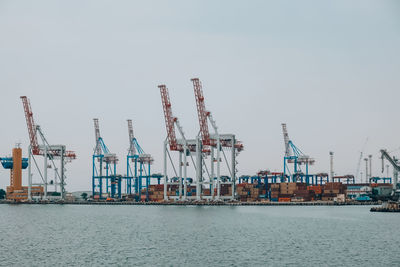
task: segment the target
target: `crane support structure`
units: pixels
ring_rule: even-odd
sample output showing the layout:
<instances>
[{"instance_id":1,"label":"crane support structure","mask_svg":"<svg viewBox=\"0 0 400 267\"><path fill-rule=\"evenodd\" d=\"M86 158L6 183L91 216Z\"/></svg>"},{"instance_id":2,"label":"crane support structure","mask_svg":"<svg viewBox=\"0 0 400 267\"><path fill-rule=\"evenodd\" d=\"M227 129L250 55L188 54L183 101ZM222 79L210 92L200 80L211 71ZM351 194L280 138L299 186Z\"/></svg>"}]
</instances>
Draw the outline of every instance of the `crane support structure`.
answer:
<instances>
[{"instance_id":1,"label":"crane support structure","mask_svg":"<svg viewBox=\"0 0 400 267\"><path fill-rule=\"evenodd\" d=\"M243 148L243 144L235 138L234 134L220 134L216 124L210 112L206 110L201 81L197 78L193 78L191 81L193 85L200 128L200 133L193 139L186 139L185 135L177 117L173 116L171 104L167 87L163 84L158 86L160 90L161 97L167 134L164 144L164 199L182 200L193 199L199 200L204 199L212 200L227 199L233 199L235 196L235 187L237 168L236 156ZM190 159L196 174L195 182L188 177L187 169L189 164ZM179 157L178 170L175 167L170 152L177 151ZM167 172L168 165L167 158L171 163L175 176L169 180ZM228 175L221 176L221 162L225 161ZM210 172L204 159L210 155L211 157L211 172ZM209 121L214 131L212 135L209 131ZM176 137L175 126L180 134L180 139ZM205 173L208 173L208 180L203 179ZM226 150L229 150L230 156L230 161L227 155ZM192 159L195 154L196 160ZM204 185L210 188L202 187Z\"/></svg>"},{"instance_id":2,"label":"crane support structure","mask_svg":"<svg viewBox=\"0 0 400 267\"><path fill-rule=\"evenodd\" d=\"M65 172L66 171L65 167L66 163L71 161L76 158L75 152L66 150L65 145L50 145L45 137L45 136L39 125L35 125L33 114L29 99L25 96L21 96L26 120L30 143L28 150L29 157L28 158L28 200L32 200L32 185L44 186L44 193L41 199L48 199L48 190L50 186L54 190L51 194L53 198L58 198L65 199L65 181L66 177ZM37 183L33 184L32 178L31 165L32 160L41 179ZM48 168L54 168L54 180L48 181ZM37 161L36 157L43 157L43 168L40 168ZM56 166L55 160L60 160L59 167ZM39 145L38 134L42 142Z\"/></svg>"},{"instance_id":3,"label":"crane support structure","mask_svg":"<svg viewBox=\"0 0 400 267\"><path fill-rule=\"evenodd\" d=\"M128 119L128 126L129 146L128 153L126 158L127 164L127 176L125 177L126 181L126 194L132 194L132 186L133 188L133 192L137 195L138 199L142 199L142 195L143 179L145 180L146 196L146 201L148 201L149 196L148 191L150 184L150 180L153 176L151 174L151 164L153 163L153 159L150 154L146 154L138 142L134 135L132 123L132 120ZM131 161L133 164L133 168L132 170Z\"/></svg>"},{"instance_id":4,"label":"crane support structure","mask_svg":"<svg viewBox=\"0 0 400 267\"><path fill-rule=\"evenodd\" d=\"M235 198L235 191L236 175L237 171L236 166L236 157L239 152L243 150L243 145L240 141L236 140L235 135L231 134L219 134L217 125L212 116L211 112L206 110L202 84L199 78L192 78L191 81L193 83L194 93L197 109L201 138L201 145L202 159L211 153L211 174L209 174L209 182L202 181L203 173L203 167L207 166L200 159L198 163L197 175L199 190L202 190L202 184L209 184L210 188L210 199L231 199ZM221 179L221 169L222 155L229 174L228 178L223 181ZM225 194L221 197L221 185L228 187L231 186L231 193L229 196ZM230 160L228 160L225 154L224 148L230 149ZM209 134L208 121L214 130L214 134ZM216 178L214 173L215 169L215 162L216 164ZM216 188L216 197L214 194L214 188ZM215 159L215 149L217 154Z\"/></svg>"},{"instance_id":5,"label":"crane support structure","mask_svg":"<svg viewBox=\"0 0 400 267\"><path fill-rule=\"evenodd\" d=\"M100 133L99 122L97 118L93 119L94 123L95 137L95 145L94 152L92 158L92 195L94 199L102 199L108 197L114 198L116 193L118 193L118 198L121 198L121 188L122 176L116 174L116 165L118 161L116 154L111 153L106 145L103 140ZM103 173L103 169L105 169L105 174ZM108 196L104 196L105 193Z\"/></svg>"},{"instance_id":6,"label":"crane support structure","mask_svg":"<svg viewBox=\"0 0 400 267\"><path fill-rule=\"evenodd\" d=\"M173 199L186 201L188 196L188 186L190 186L187 171L189 163L188 156L191 158L193 168L197 171L196 164L192 156L192 152L196 152L197 157L199 154L196 149L198 143L196 139L186 139L185 135L177 117L174 117L172 111L172 107L169 96L167 86L163 84L158 86L161 96L167 133L167 137L164 143L164 169L163 173L164 179L164 200ZM179 170L177 172L171 156L170 151L177 151L179 155L179 164L178 162ZM169 160L176 176L169 179L167 172L167 159ZM181 137L181 139L177 139L175 130L175 126L177 127ZM197 194L199 196L198 191Z\"/></svg>"},{"instance_id":7,"label":"crane support structure","mask_svg":"<svg viewBox=\"0 0 400 267\"><path fill-rule=\"evenodd\" d=\"M397 186L398 182L398 175L400 171L400 164L399 166L398 161L395 157L391 157L388 152L384 149L381 149L380 152L381 152L382 166L382 173L384 170L384 159L387 159L389 162L393 167L393 194L399 193L398 190Z\"/></svg>"},{"instance_id":8,"label":"crane support structure","mask_svg":"<svg viewBox=\"0 0 400 267\"><path fill-rule=\"evenodd\" d=\"M286 124L282 122L282 128L284 140L285 147L284 164L284 169L283 174L285 178L287 172L289 176L289 181L291 177L293 182L301 182L305 181L308 185L310 182L310 178L312 178L308 171L309 165L313 165L315 162L315 160L306 155L297 147L294 144L290 139L288 133ZM290 170L288 164L293 162L293 171ZM305 165L305 174L301 169L301 165Z\"/></svg>"}]
</instances>

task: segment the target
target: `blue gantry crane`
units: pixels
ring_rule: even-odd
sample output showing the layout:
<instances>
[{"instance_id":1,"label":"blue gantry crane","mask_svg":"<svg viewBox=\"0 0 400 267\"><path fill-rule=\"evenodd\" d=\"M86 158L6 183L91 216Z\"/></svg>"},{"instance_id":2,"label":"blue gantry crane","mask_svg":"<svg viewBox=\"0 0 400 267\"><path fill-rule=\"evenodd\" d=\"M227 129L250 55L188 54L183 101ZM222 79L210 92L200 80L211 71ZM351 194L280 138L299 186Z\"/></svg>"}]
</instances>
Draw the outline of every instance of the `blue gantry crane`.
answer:
<instances>
[{"instance_id":1,"label":"blue gantry crane","mask_svg":"<svg viewBox=\"0 0 400 267\"><path fill-rule=\"evenodd\" d=\"M309 175L308 170L309 165L313 165L315 162L315 160L306 155L296 146L294 144L289 138L288 131L285 123L282 123L282 127L284 139L285 146L284 167L283 174L285 178L288 172L290 178L292 178L292 182L303 182L304 177L306 183L309 184L310 182L311 175ZM293 163L293 170L291 171L289 167L289 163ZM305 173L301 170L301 165L305 165Z\"/></svg>"},{"instance_id":2,"label":"blue gantry crane","mask_svg":"<svg viewBox=\"0 0 400 267\"><path fill-rule=\"evenodd\" d=\"M127 163L127 171L126 182L127 180L126 193L128 194L132 194L132 188L134 189L134 193L138 195L139 199L141 198L141 193L143 186L143 180L144 180L146 191L146 200L148 200L148 189L150 184L151 174L151 164L153 163L153 159L150 154L146 154L139 144L137 140L134 135L132 123L132 120L128 119L128 125L129 141L130 145L128 151L126 159ZM133 180L133 185L131 184Z\"/></svg>"},{"instance_id":3,"label":"blue gantry crane","mask_svg":"<svg viewBox=\"0 0 400 267\"><path fill-rule=\"evenodd\" d=\"M118 198L121 198L121 184L122 176L116 174L116 165L118 161L116 154L111 153L105 144L100 134L99 123L97 118L94 119L95 136L96 144L93 155L92 160L93 167L92 168L92 190L93 198L97 198L102 199L104 193L108 193L111 198L114 198L116 193L118 193ZM105 170L105 173L102 171Z\"/></svg>"}]
</instances>

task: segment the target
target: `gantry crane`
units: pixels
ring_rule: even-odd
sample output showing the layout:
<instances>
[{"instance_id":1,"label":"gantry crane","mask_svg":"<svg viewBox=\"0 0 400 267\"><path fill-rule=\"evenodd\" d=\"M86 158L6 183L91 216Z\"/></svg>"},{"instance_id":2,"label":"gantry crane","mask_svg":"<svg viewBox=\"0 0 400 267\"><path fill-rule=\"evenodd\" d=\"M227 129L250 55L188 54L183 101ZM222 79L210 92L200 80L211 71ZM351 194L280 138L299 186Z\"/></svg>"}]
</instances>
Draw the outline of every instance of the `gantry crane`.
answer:
<instances>
[{"instance_id":1,"label":"gantry crane","mask_svg":"<svg viewBox=\"0 0 400 267\"><path fill-rule=\"evenodd\" d=\"M146 196L146 200L148 200L148 188L150 184L151 172L151 164L153 163L153 159L150 154L146 154L139 144L137 140L134 135L132 123L132 120L129 119L127 120L128 124L129 146L127 157L126 159L127 161L127 184L126 193L131 195L132 183L132 178L134 181L134 192L138 195L139 199L141 198L142 180L145 179ZM134 169L132 170L130 162L134 163Z\"/></svg>"},{"instance_id":2,"label":"gantry crane","mask_svg":"<svg viewBox=\"0 0 400 267\"><path fill-rule=\"evenodd\" d=\"M393 187L392 196L394 200L397 200L399 198L400 194L400 190L399 190L397 185L398 183L398 174L400 171L400 166L397 159L395 157L391 157L388 152L384 149L381 149L380 152L381 152L382 166L382 172L384 172L384 159L387 159L389 162L393 167Z\"/></svg>"},{"instance_id":3,"label":"gantry crane","mask_svg":"<svg viewBox=\"0 0 400 267\"><path fill-rule=\"evenodd\" d=\"M105 191L107 194L112 193L109 195L113 198L115 197L116 189L118 192L118 197L121 198L121 183L122 177L116 174L116 165L118 161L118 157L114 153L110 153L109 149L105 144L100 134L99 122L97 118L93 119L94 123L95 135L95 145L94 152L92 158L92 194L93 198L103 198L103 188L104 190L103 180L105 180ZM103 169L105 169L105 174L104 176Z\"/></svg>"},{"instance_id":4,"label":"gantry crane","mask_svg":"<svg viewBox=\"0 0 400 267\"><path fill-rule=\"evenodd\" d=\"M30 142L28 150L29 155L28 160L28 199L32 200L32 180L31 163L32 159L42 181L35 184L44 187L44 199L48 199L48 186L50 185L54 186L54 193L51 195L59 195L61 199L65 199L65 178L66 180L65 171L65 164L76 158L75 152L71 151L67 151L65 145L50 145L47 141L39 125L35 125L32 111L29 99L25 96L21 96L27 125ZM48 168L50 168L53 167L55 173L54 180L48 181ZM36 160L36 156L40 156L43 157L43 169L41 170ZM60 160L59 170L55 163L56 158ZM39 144L38 139L38 134L43 144ZM60 192L57 192L57 186L60 186ZM49 160L51 164L47 164Z\"/></svg>"},{"instance_id":5,"label":"gantry crane","mask_svg":"<svg viewBox=\"0 0 400 267\"><path fill-rule=\"evenodd\" d=\"M307 184L309 183L309 178L308 169L309 165L313 165L315 162L315 160L306 155L298 148L294 144L290 139L288 133L287 128L285 123L282 123L282 128L284 140L285 147L284 164L284 178L288 172L290 178L292 176L292 181L296 183L299 179L302 183L304 174L301 169L301 165L305 165L306 171L305 175L305 179ZM293 172L291 172L289 168L288 163L293 163L294 167L293 168Z\"/></svg>"},{"instance_id":6,"label":"gantry crane","mask_svg":"<svg viewBox=\"0 0 400 267\"><path fill-rule=\"evenodd\" d=\"M167 137L164 143L164 200L168 199L167 193L168 185L179 185L178 199L186 200L187 196L187 186L188 180L187 178L188 156L190 156L192 160L193 166L196 170L196 164L193 159L191 152L196 152L197 156L201 151L196 149L199 140L188 140L185 136L182 128L177 117L174 117L172 113L172 108L167 87L163 84L158 86L160 90L161 98L162 102L167 133ZM178 182L170 181L168 180L167 169L167 157L169 158L176 177L178 177ZM169 151L175 151L179 152L179 174L178 174L174 165ZM175 131L175 126L177 127L181 137L181 139L177 139ZM182 183L183 185L183 197L182 194ZM199 195L198 191L196 195ZM173 198L177 197L170 197Z\"/></svg>"},{"instance_id":7,"label":"gantry crane","mask_svg":"<svg viewBox=\"0 0 400 267\"><path fill-rule=\"evenodd\" d=\"M243 150L243 145L240 141L236 140L235 135L231 134L219 134L217 125L212 116L211 112L206 110L204 94L203 93L202 84L199 78L192 78L191 80L193 84L194 92L196 103L200 130L202 149L202 153L206 155L211 154L211 171L209 184L210 184L211 197L214 198L214 176L216 179L217 197L215 198L220 199L221 183L226 184L230 184L232 187L232 195L228 198L234 198L236 177L236 155ZM224 157L226 165L230 175L230 181L221 182L221 153L221 151ZM200 185L202 182L202 177L203 173L202 169L204 166L207 172L208 172L207 166L200 161L197 174L197 178ZM231 149L231 159L229 164L223 147ZM209 132L208 123L209 121L214 131L213 136ZM214 172L216 162L217 168L216 178ZM217 155L215 159L214 155L216 149Z\"/></svg>"}]
</instances>

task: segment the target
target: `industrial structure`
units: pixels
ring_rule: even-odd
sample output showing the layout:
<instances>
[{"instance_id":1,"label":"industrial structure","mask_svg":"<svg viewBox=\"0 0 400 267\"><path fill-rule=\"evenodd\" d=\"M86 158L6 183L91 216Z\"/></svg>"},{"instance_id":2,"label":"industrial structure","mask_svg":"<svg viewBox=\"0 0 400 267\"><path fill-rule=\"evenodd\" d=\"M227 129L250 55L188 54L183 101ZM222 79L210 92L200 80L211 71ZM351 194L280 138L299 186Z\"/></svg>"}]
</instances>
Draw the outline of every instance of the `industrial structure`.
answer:
<instances>
[{"instance_id":1,"label":"industrial structure","mask_svg":"<svg viewBox=\"0 0 400 267\"><path fill-rule=\"evenodd\" d=\"M236 156L243 149L243 145L236 139L234 134L220 134L210 111L206 111L201 81L197 78L192 79L200 129L199 135L192 139L187 139L179 122L178 118L173 116L169 93L166 85L159 85L167 133L167 137L164 143L164 200L170 199L181 200L194 199L198 200L205 199L212 200L235 199L236 172ZM196 180L188 179L187 174L187 169L190 164L188 158L190 158L193 168L196 174ZM167 171L168 158L176 177L169 178ZM172 151L178 152L178 172L171 156ZM228 172L227 175L221 175L221 163L223 163ZM214 131L213 135L209 133L208 126L209 121ZM177 139L175 131L175 126L177 127L181 138ZM210 155L210 162L207 166L206 159Z\"/></svg>"},{"instance_id":2,"label":"industrial structure","mask_svg":"<svg viewBox=\"0 0 400 267\"><path fill-rule=\"evenodd\" d=\"M146 200L148 200L149 194L148 190L149 188L152 176L151 175L151 164L153 163L153 159L150 154L146 154L142 148L139 144L135 136L133 131L132 120L128 119L128 124L129 146L128 153L126 157L127 166L126 185L126 194L129 195L133 193L137 194L139 199L142 199L142 195L143 181L144 180L146 192ZM131 163L133 163L133 170L132 168Z\"/></svg>"},{"instance_id":3,"label":"industrial structure","mask_svg":"<svg viewBox=\"0 0 400 267\"><path fill-rule=\"evenodd\" d=\"M33 186L43 186L44 190L43 199L47 200L48 198L63 199L65 198L66 174L65 176L66 169L65 167L66 163L76 158L75 152L71 151L67 151L65 145L50 145L45 137L43 132L40 126L35 124L29 99L25 96L20 96L23 104L28 131L30 143L28 150L28 199L32 200L32 190ZM40 177L34 184L32 180L31 163L33 162ZM54 172L54 178L49 181L48 170L49 168L53 168ZM39 165L38 160L39 157L43 158L42 169ZM38 135L40 136L41 144L38 141ZM59 165L56 164L55 160L59 160ZM54 190L49 192L50 187Z\"/></svg>"},{"instance_id":4,"label":"industrial structure","mask_svg":"<svg viewBox=\"0 0 400 267\"><path fill-rule=\"evenodd\" d=\"M301 182L305 181L307 184L310 183L309 166L314 164L315 160L309 156L304 154L290 139L288 133L286 124L282 122L282 128L284 140L285 148L284 162L283 173L285 178L287 173L288 175L289 181L296 182ZM289 167L289 163L293 163L293 168L292 171ZM301 167L303 164L305 167L305 174L302 170Z\"/></svg>"},{"instance_id":5,"label":"industrial structure","mask_svg":"<svg viewBox=\"0 0 400 267\"><path fill-rule=\"evenodd\" d=\"M0 158L0 161L3 167L10 170L10 184L6 190L6 198L11 201L18 202L24 201L28 200L28 186L22 186L22 169L26 169L28 166L28 158L22 158L22 149L17 144L17 147L13 148L12 153L12 157L4 157ZM43 186L34 186L36 187L31 187L31 191L35 196L39 196L43 195Z\"/></svg>"},{"instance_id":6,"label":"industrial structure","mask_svg":"<svg viewBox=\"0 0 400 267\"><path fill-rule=\"evenodd\" d=\"M187 172L189 164L188 157L191 159L194 170L197 171L195 162L194 161L192 152L195 152L198 160L201 156L201 150L196 148L201 147L199 138L195 139L187 140L177 117L174 117L172 111L172 107L169 96L169 93L166 85L159 85L164 114L167 133L167 137L164 142L163 153L163 160L164 192L164 200L170 199L181 200L186 200L186 197L191 196L192 191L188 195L188 180ZM171 152L177 152L179 156L178 169L179 167L179 175L171 156ZM176 178L173 179L168 176L167 169L167 156L170 162ZM181 137L181 139L177 139L175 130L175 126L177 127Z\"/></svg>"},{"instance_id":7,"label":"industrial structure","mask_svg":"<svg viewBox=\"0 0 400 267\"><path fill-rule=\"evenodd\" d=\"M115 198L116 192L121 199L121 190L122 176L118 176L116 173L116 165L118 161L116 154L110 152L103 139L100 133L99 122L97 118L93 119L94 123L95 135L95 145L94 152L92 158L92 190L93 198L96 199L107 198L109 193L111 193L111 197Z\"/></svg>"},{"instance_id":8,"label":"industrial structure","mask_svg":"<svg viewBox=\"0 0 400 267\"><path fill-rule=\"evenodd\" d=\"M243 144L237 140L234 134L222 134L218 132L218 128L211 112L206 110L205 103L205 99L203 93L202 84L198 78L192 78L191 80L193 84L199 122L201 139L201 154L199 153L201 157L198 161L199 169L198 167L196 178L198 182L200 190L203 188L203 185L209 185L211 199L235 199L235 189L237 170L236 166L237 164L236 157L243 148ZM228 172L226 176L221 176L221 161L224 165ZM204 160L210 154L210 166L211 172L209 172ZM208 126L209 122L214 130L214 134L210 134ZM228 194L225 192L221 196L221 188L223 187L227 188ZM203 176L206 172L208 175L208 181L204 181ZM198 199L202 192L198 191ZM203 194L203 196L207 196L209 194ZM216 170L216 177L215 174L215 168ZM226 177L226 179L221 178Z\"/></svg>"},{"instance_id":9,"label":"industrial structure","mask_svg":"<svg viewBox=\"0 0 400 267\"><path fill-rule=\"evenodd\" d=\"M92 157L92 194L89 198L94 201L143 201L148 202L173 201L238 201L245 202L268 201L276 202L329 201L344 201L397 200L400 195L398 183L398 174L400 166L396 158L390 156L386 150L382 150L382 171L384 171L384 158L393 166L393 177L382 177L372 176L372 155L360 157L358 169L363 158L365 162L365 178L358 184L354 175L336 175L334 168L334 153L329 151L330 167L329 173L310 173L309 166L313 165L315 160L301 151L289 137L286 124L281 123L284 142L283 172L272 172L267 169L260 170L256 174L237 176L237 157L243 149L243 144L237 140L235 134L221 133L210 111L206 109L202 83L198 78L191 78L199 126L198 134L194 137L187 138L179 121L173 114L167 85L159 85L167 134L163 147L163 174L151 174L154 158L144 151L135 135L132 120L127 120L129 144L126 156L126 174L122 175L117 174L118 156L110 151L100 133L99 120L94 118L95 145ZM22 150L18 147L14 148L12 157L1 157L0 161L3 167L10 170L10 184L7 188L7 199L14 202L36 200L54 200L65 199L66 192L65 187L65 164L77 157L73 151L67 151L65 145L49 145L40 126L35 124L31 107L27 96L21 96L30 140L27 158L22 158ZM28 186L22 186L22 169L28 169ZM39 177L33 183L31 165L36 168ZM54 178L49 173L49 169L54 169Z\"/></svg>"},{"instance_id":10,"label":"industrial structure","mask_svg":"<svg viewBox=\"0 0 400 267\"><path fill-rule=\"evenodd\" d=\"M381 152L382 166L382 172L384 172L384 159L385 159L392 165L393 169L393 182L392 195L394 200L398 200L400 196L400 190L398 186L398 175L400 171L400 166L397 159L394 157L390 156L388 152L386 150L382 149L379 151Z\"/></svg>"}]
</instances>

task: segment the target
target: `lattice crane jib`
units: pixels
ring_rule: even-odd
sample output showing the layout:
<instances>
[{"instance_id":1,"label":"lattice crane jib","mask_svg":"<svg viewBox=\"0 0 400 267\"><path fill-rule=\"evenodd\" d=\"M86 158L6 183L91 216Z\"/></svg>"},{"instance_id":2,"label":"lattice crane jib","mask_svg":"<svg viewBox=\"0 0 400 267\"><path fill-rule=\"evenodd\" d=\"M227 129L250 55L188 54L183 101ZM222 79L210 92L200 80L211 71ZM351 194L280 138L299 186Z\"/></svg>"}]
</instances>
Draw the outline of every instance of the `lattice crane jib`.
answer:
<instances>
[{"instance_id":1,"label":"lattice crane jib","mask_svg":"<svg viewBox=\"0 0 400 267\"><path fill-rule=\"evenodd\" d=\"M94 118L93 121L94 121L95 139L95 145L96 143L95 152L96 155L100 155L102 154L101 139L100 131L99 126L99 122L97 118Z\"/></svg>"},{"instance_id":2,"label":"lattice crane jib","mask_svg":"<svg viewBox=\"0 0 400 267\"><path fill-rule=\"evenodd\" d=\"M382 161L382 173L384 170L384 158L386 158L393 167L393 168L399 172L400 172L400 165L398 165L397 161L393 156L393 158L389 155L387 151L383 149L380 150L382 157L381 155Z\"/></svg>"},{"instance_id":3,"label":"lattice crane jib","mask_svg":"<svg viewBox=\"0 0 400 267\"><path fill-rule=\"evenodd\" d=\"M199 78L192 78L191 80L193 84L194 91L197 109L199 123L203 146L205 147L204 152L209 152L209 149L207 149L207 146L211 146L216 147L217 143L217 139L211 138L208 125L208 120L214 129L216 135L218 136L217 126L215 121L212 116L211 112L206 110L205 103L205 98L203 92L202 84ZM221 140L221 146L231 148L233 145L237 152L243 151L244 147L241 141L235 139L235 144L232 144L232 140Z\"/></svg>"},{"instance_id":4,"label":"lattice crane jib","mask_svg":"<svg viewBox=\"0 0 400 267\"><path fill-rule=\"evenodd\" d=\"M168 91L166 85L159 85L160 92L163 106L164 115L166 126L168 140L171 152L172 151L181 151L182 149L182 145L178 144L177 141L175 130L175 123L178 119L175 117L173 117L171 104Z\"/></svg>"},{"instance_id":5,"label":"lattice crane jib","mask_svg":"<svg viewBox=\"0 0 400 267\"><path fill-rule=\"evenodd\" d=\"M206 111L203 92L202 87L201 81L197 78L192 78L191 80L193 83L195 97L197 108L199 122L203 145L206 146L213 145L213 143L211 139L210 140L210 135L208 127L208 121L207 119L210 113Z\"/></svg>"},{"instance_id":6,"label":"lattice crane jib","mask_svg":"<svg viewBox=\"0 0 400 267\"><path fill-rule=\"evenodd\" d=\"M40 155L41 153L39 146L36 132L36 128L33 117L33 113L31 107L29 99L25 96L21 96L22 101L26 120L30 142L32 153L35 155Z\"/></svg>"},{"instance_id":7,"label":"lattice crane jib","mask_svg":"<svg viewBox=\"0 0 400 267\"><path fill-rule=\"evenodd\" d=\"M21 96L21 98L23 105L26 120L31 147L31 151L33 155L44 155L45 152L40 148L38 140L38 131L41 136L44 146L48 146L47 153L49 156L56 157L61 157L61 150L57 149L52 149L45 138L38 125L35 125L33 114L29 99L25 96ZM73 151L64 150L64 157L70 160L75 159L77 154Z\"/></svg>"},{"instance_id":8,"label":"lattice crane jib","mask_svg":"<svg viewBox=\"0 0 400 267\"><path fill-rule=\"evenodd\" d=\"M291 150L290 149L290 145L289 143L290 141L287 129L286 123L282 123L282 128L284 140L285 148L285 156L288 157L292 156Z\"/></svg>"},{"instance_id":9,"label":"lattice crane jib","mask_svg":"<svg viewBox=\"0 0 400 267\"><path fill-rule=\"evenodd\" d=\"M133 129L132 122L133 121L129 119L127 120L128 124L128 128L129 140L130 145L129 150L129 155L134 155L136 154L136 150L134 140L135 139Z\"/></svg>"}]
</instances>

